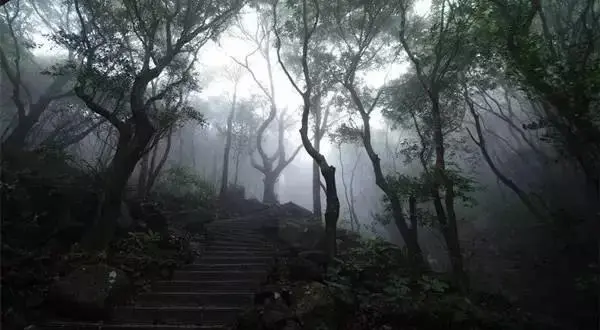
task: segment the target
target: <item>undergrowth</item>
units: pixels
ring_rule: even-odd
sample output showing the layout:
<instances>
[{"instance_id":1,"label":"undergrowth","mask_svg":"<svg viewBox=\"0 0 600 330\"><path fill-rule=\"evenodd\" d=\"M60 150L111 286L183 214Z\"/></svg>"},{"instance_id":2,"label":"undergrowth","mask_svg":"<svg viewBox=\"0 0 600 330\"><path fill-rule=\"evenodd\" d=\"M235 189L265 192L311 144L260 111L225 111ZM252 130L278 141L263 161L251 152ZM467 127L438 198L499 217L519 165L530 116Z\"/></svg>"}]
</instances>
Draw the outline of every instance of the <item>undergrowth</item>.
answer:
<instances>
[{"instance_id":1,"label":"undergrowth","mask_svg":"<svg viewBox=\"0 0 600 330\"><path fill-rule=\"evenodd\" d=\"M48 316L45 301L50 287L54 282L82 265L105 264L121 269L128 275L135 291L147 290L150 279L168 278L176 267L191 260L192 254L189 244L190 236L181 231L169 230L169 235L162 237L157 233L148 230L118 234L107 250L101 253L89 253L80 248L79 241L95 215L97 205L99 186L98 176L74 164L65 154L49 151L4 154L0 191L2 214L1 232L2 238L1 260L2 312L2 329L19 329ZM172 205L176 210L181 207L177 201L183 197L172 190L164 190L162 196L172 201ZM203 194L194 200L208 200L207 196ZM143 228L134 224L132 228Z\"/></svg>"},{"instance_id":2,"label":"undergrowth","mask_svg":"<svg viewBox=\"0 0 600 330\"><path fill-rule=\"evenodd\" d=\"M405 251L380 239L362 240L362 246L341 252L335 263L328 270L327 283L348 320L348 329L365 329L385 327L396 329L406 328L425 329L523 329L533 322L526 313L522 313L499 295L476 293L466 295L460 294L444 276L432 272L417 274L411 273Z\"/></svg>"}]
</instances>

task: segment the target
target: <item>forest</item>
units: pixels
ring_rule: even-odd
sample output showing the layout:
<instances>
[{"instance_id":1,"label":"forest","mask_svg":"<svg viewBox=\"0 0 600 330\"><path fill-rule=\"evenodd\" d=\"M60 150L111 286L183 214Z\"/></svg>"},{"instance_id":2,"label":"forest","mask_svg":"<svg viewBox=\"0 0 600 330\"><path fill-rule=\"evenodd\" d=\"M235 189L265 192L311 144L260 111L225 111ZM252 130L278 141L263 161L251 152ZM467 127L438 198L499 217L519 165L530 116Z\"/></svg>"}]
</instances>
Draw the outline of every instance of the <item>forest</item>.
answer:
<instances>
[{"instance_id":1,"label":"forest","mask_svg":"<svg viewBox=\"0 0 600 330\"><path fill-rule=\"evenodd\" d=\"M0 2L0 185L2 328L9 329L168 329L180 327L215 329L598 329L600 318L600 0L12 0ZM240 286L218 290L211 280L231 280ZM260 287L244 284L255 270L240 266L257 268Z\"/></svg>"}]
</instances>

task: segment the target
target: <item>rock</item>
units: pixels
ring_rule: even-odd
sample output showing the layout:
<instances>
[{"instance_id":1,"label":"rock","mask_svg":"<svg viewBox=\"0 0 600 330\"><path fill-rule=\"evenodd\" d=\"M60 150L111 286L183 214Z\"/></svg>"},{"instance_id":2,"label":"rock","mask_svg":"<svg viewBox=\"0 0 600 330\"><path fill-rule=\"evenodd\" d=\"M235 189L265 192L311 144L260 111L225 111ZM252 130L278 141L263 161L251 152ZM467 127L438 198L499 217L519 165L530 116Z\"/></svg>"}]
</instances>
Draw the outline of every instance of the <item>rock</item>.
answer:
<instances>
[{"instance_id":1,"label":"rock","mask_svg":"<svg viewBox=\"0 0 600 330\"><path fill-rule=\"evenodd\" d=\"M142 203L142 210L144 215L144 219L146 223L148 228L154 232L159 233L163 239L164 238L168 237L168 224L167 220L163 214L158 210L154 204L150 203Z\"/></svg>"},{"instance_id":2,"label":"rock","mask_svg":"<svg viewBox=\"0 0 600 330\"><path fill-rule=\"evenodd\" d=\"M313 250L309 251L305 251L298 253L298 257L309 260L321 267L326 267L329 261L329 259L327 255L324 251L320 250Z\"/></svg>"},{"instance_id":3,"label":"rock","mask_svg":"<svg viewBox=\"0 0 600 330\"><path fill-rule=\"evenodd\" d=\"M266 285L259 293L255 294L254 301L254 308L246 311L239 316L238 320L237 329L281 330L286 329L291 330L302 329L294 326L296 318L289 299L290 292L288 292L276 285Z\"/></svg>"},{"instance_id":4,"label":"rock","mask_svg":"<svg viewBox=\"0 0 600 330\"><path fill-rule=\"evenodd\" d=\"M267 302L263 309L261 319L264 329L281 329L287 324L289 320L293 320L295 317L293 310L281 299L275 299Z\"/></svg>"},{"instance_id":5,"label":"rock","mask_svg":"<svg viewBox=\"0 0 600 330\"><path fill-rule=\"evenodd\" d=\"M59 314L63 314L71 317L75 315L79 318L89 320L97 320L102 319L107 316L110 309L115 304L124 301L125 296L128 292L130 283L125 273L121 270L104 265L91 265L79 268L61 280L53 284L50 289L48 298Z\"/></svg>"},{"instance_id":6,"label":"rock","mask_svg":"<svg viewBox=\"0 0 600 330\"><path fill-rule=\"evenodd\" d=\"M314 225L309 224L288 219L282 219L279 223L278 239L287 246L296 247L302 250L320 250L324 248L324 241L325 233L324 229L320 224Z\"/></svg>"},{"instance_id":7,"label":"rock","mask_svg":"<svg viewBox=\"0 0 600 330\"><path fill-rule=\"evenodd\" d=\"M281 206L288 216L295 217L302 217L307 218L312 217L314 216L313 212L312 212L307 209L300 206L292 202L287 202L289 203L284 204Z\"/></svg>"},{"instance_id":8,"label":"rock","mask_svg":"<svg viewBox=\"0 0 600 330\"><path fill-rule=\"evenodd\" d=\"M240 313L237 319L236 325L235 329L252 330L262 330L263 328L261 322L261 316L258 311L254 308L249 308Z\"/></svg>"},{"instance_id":9,"label":"rock","mask_svg":"<svg viewBox=\"0 0 600 330\"><path fill-rule=\"evenodd\" d=\"M290 279L293 281L316 281L318 282L323 280L324 269L314 262L310 260L298 257L290 260L288 266L289 267Z\"/></svg>"},{"instance_id":10,"label":"rock","mask_svg":"<svg viewBox=\"0 0 600 330\"><path fill-rule=\"evenodd\" d=\"M296 315L302 322L304 329L338 329L336 318L335 299L327 286L318 282L311 282L296 286L293 290L296 301L294 308Z\"/></svg>"}]
</instances>

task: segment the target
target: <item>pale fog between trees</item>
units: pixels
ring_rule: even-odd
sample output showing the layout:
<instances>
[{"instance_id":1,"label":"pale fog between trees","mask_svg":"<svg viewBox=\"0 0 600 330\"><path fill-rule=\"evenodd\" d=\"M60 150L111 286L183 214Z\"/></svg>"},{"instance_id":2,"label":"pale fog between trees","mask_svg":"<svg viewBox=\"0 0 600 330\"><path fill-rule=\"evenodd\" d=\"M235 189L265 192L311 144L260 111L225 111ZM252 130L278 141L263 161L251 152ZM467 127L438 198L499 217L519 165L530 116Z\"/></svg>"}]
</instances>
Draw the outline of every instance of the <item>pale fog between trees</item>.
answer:
<instances>
[{"instance_id":1,"label":"pale fog between trees","mask_svg":"<svg viewBox=\"0 0 600 330\"><path fill-rule=\"evenodd\" d=\"M434 269L441 271L461 267L470 272L472 284L504 290L517 296L524 290L542 290L569 277L572 270L595 262L594 249L577 264L571 255L557 256L563 247L578 241L593 245L594 220L598 211L598 118L600 11L598 1L545 1L530 18L520 6L540 6L538 1L490 0L512 10L491 20L494 6L485 1L288 1L241 3L231 0L206 5L223 17L200 17L205 30L177 26L167 36L161 28L151 43L143 33L150 33L152 17L120 17L121 23L112 26L107 7L127 9L130 1L93 1L84 6L76 1L12 0L2 7L0 63L2 67L0 116L3 144L32 149L50 145L60 148L82 166L100 171L110 167L119 156L124 131L143 143L135 158L124 154L128 194L143 194L171 170L199 176L217 192L228 186L242 186L247 197L270 203L291 201L325 217L328 185L320 170L335 166L335 183L340 206L338 225L366 236L378 236L402 246L413 233L419 233L408 245L417 246ZM137 129L118 128L143 117L155 129L146 137ZM302 113L308 109L306 142L301 140ZM134 109L134 88L141 88L141 109ZM130 79L142 71L145 85ZM316 163L306 145L325 162ZM240 7L225 15L225 5ZM185 36L187 43L176 43L177 37ZM85 19L97 14L95 23ZM155 15L169 14L158 9Z\"/></svg>"}]
</instances>

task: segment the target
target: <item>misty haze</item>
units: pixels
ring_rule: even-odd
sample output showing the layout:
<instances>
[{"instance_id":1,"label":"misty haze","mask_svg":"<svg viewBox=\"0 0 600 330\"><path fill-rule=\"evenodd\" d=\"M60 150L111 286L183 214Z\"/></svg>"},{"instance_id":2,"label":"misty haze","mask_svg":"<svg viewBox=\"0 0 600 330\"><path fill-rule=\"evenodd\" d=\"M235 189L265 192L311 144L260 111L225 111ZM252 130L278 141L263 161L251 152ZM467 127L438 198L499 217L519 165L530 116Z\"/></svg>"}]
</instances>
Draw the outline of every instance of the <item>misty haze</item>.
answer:
<instances>
[{"instance_id":1,"label":"misty haze","mask_svg":"<svg viewBox=\"0 0 600 330\"><path fill-rule=\"evenodd\" d=\"M600 329L600 0L266 0L0 0L1 257L2 329L378 329Z\"/></svg>"}]
</instances>

